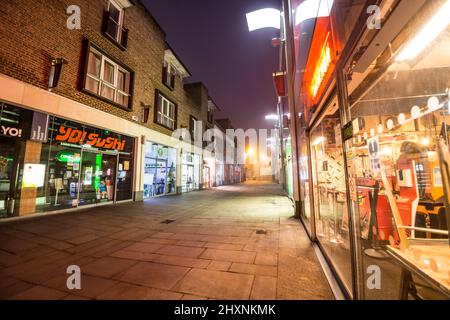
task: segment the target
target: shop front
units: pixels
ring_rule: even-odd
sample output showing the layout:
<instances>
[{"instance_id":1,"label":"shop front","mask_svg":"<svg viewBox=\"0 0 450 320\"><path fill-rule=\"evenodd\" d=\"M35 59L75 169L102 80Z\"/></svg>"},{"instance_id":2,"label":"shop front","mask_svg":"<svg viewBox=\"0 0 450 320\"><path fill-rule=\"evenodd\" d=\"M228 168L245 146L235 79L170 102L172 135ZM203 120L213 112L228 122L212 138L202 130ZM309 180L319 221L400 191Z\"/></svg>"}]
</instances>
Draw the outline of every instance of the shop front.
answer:
<instances>
[{"instance_id":1,"label":"shop front","mask_svg":"<svg viewBox=\"0 0 450 320\"><path fill-rule=\"evenodd\" d=\"M199 190L200 178L200 156L196 154L192 153L188 153L184 152L186 153L182 153L182 177L181 181L182 185L182 192L188 192L196 190Z\"/></svg>"},{"instance_id":2,"label":"shop front","mask_svg":"<svg viewBox=\"0 0 450 320\"><path fill-rule=\"evenodd\" d=\"M44 212L75 208L83 206L111 203L132 199L134 174L134 138L49 115L6 104L1 104L1 121L2 129L0 155L1 192L0 212L3 217L22 216L40 212ZM16 129L20 134L14 135Z\"/></svg>"},{"instance_id":3,"label":"shop front","mask_svg":"<svg viewBox=\"0 0 450 320\"><path fill-rule=\"evenodd\" d=\"M176 193L176 185L177 149L147 141L145 145L145 160L144 183L144 198L151 198L151 197Z\"/></svg>"},{"instance_id":4,"label":"shop front","mask_svg":"<svg viewBox=\"0 0 450 320\"><path fill-rule=\"evenodd\" d=\"M394 1L381 1L381 7L385 15L382 29L368 29L365 20L356 18L365 14L365 7L356 5L344 9L345 3L324 0L319 3L322 14L311 21L302 20L296 26L297 67L302 78L298 89L300 121L299 166L300 195L303 205L301 217L312 240L316 241L333 271L345 296L357 299L450 299L450 249L449 245L450 179L450 77L450 21L448 17L450 1ZM309 50L305 57L301 51L306 45ZM291 1L299 7L304 1ZM312 30L308 39L306 30Z\"/></svg>"}]
</instances>

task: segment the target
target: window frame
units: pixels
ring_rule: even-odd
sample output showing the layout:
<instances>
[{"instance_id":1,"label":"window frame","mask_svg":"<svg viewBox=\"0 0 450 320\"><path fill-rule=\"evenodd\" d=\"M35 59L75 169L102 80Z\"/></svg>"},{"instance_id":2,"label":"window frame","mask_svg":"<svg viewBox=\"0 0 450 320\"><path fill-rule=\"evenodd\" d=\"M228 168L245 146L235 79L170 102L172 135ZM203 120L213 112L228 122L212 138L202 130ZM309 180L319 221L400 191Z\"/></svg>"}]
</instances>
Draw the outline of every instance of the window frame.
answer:
<instances>
[{"instance_id":1,"label":"window frame","mask_svg":"<svg viewBox=\"0 0 450 320\"><path fill-rule=\"evenodd\" d=\"M110 36L116 41L119 43L121 43L122 37L122 31L124 23L124 8L117 3L117 2L113 0L109 0L108 3L108 13L110 12L111 8L111 6L114 6L119 12L119 20L117 26L118 30L117 31L117 35L115 38L108 34Z\"/></svg>"},{"instance_id":2,"label":"window frame","mask_svg":"<svg viewBox=\"0 0 450 320\"><path fill-rule=\"evenodd\" d=\"M189 129L191 136L192 139L195 139L196 135L196 124L198 120L195 116L191 115L190 114L189 121ZM194 126L191 125L195 124L194 125ZM194 124L193 122L194 120Z\"/></svg>"},{"instance_id":3,"label":"window frame","mask_svg":"<svg viewBox=\"0 0 450 320\"><path fill-rule=\"evenodd\" d=\"M111 57L98 47L85 38L84 63L83 73L81 74L80 85L80 91L93 96L103 101L130 112L133 110L134 86L134 71L130 68ZM89 59L91 52L101 56L100 77L98 78L95 76L88 73ZM119 72L123 72L129 76L129 91L128 93L119 89L118 84ZM104 80L104 68L106 62L114 66L114 84L112 84L108 81ZM104 85L114 90L114 99L112 100L100 94ZM86 88L87 80L89 78L99 83L97 92L94 92ZM128 97L128 102L126 106L122 104L116 99L120 95L124 95Z\"/></svg>"},{"instance_id":4,"label":"window frame","mask_svg":"<svg viewBox=\"0 0 450 320\"><path fill-rule=\"evenodd\" d=\"M155 94L154 117L154 123L169 130L173 131L177 129L178 108L177 104L166 96L159 90L155 90ZM173 128L169 126L164 123L163 118L173 122ZM167 102L168 112L164 114L164 106L165 106L164 102ZM173 105L173 112L170 111L170 105ZM173 118L169 117L172 112L173 114ZM160 99L163 103L160 107ZM159 121L159 115L161 115L161 121ZM161 107L161 112L159 111Z\"/></svg>"},{"instance_id":5,"label":"window frame","mask_svg":"<svg viewBox=\"0 0 450 320\"><path fill-rule=\"evenodd\" d=\"M175 88L176 79L177 75L177 71L175 67L169 62L168 61L164 61L163 66L163 76L162 80L163 84L171 90L173 91ZM172 84L172 80L173 78L173 82Z\"/></svg>"}]
</instances>

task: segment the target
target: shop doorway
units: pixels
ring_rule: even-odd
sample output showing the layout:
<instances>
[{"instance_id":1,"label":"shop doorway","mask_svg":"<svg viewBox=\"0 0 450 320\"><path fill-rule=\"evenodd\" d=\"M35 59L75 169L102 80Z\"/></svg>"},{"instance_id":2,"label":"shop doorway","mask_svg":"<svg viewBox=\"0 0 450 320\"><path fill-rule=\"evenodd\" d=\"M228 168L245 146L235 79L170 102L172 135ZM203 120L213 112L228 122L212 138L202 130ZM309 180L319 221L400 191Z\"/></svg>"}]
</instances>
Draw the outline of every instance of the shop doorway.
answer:
<instances>
[{"instance_id":1,"label":"shop doorway","mask_svg":"<svg viewBox=\"0 0 450 320\"><path fill-rule=\"evenodd\" d=\"M78 206L97 204L101 203L115 202L116 184L116 171L118 158L117 154L112 154L100 152L83 151L81 157L80 175L78 193Z\"/></svg>"},{"instance_id":2,"label":"shop doorway","mask_svg":"<svg viewBox=\"0 0 450 320\"><path fill-rule=\"evenodd\" d=\"M207 189L211 188L210 173L210 168L205 166L203 170L203 174L204 188Z\"/></svg>"},{"instance_id":3,"label":"shop doorway","mask_svg":"<svg viewBox=\"0 0 450 320\"><path fill-rule=\"evenodd\" d=\"M184 188L183 192L187 192L192 191L195 189L194 186L195 182L194 181L194 165L183 165L183 184Z\"/></svg>"},{"instance_id":4,"label":"shop doorway","mask_svg":"<svg viewBox=\"0 0 450 320\"><path fill-rule=\"evenodd\" d=\"M12 139L7 137L0 137L0 217L6 217L9 211L13 210L10 208L12 199L12 192L14 188L13 167L14 169L14 155L16 142Z\"/></svg>"}]
</instances>

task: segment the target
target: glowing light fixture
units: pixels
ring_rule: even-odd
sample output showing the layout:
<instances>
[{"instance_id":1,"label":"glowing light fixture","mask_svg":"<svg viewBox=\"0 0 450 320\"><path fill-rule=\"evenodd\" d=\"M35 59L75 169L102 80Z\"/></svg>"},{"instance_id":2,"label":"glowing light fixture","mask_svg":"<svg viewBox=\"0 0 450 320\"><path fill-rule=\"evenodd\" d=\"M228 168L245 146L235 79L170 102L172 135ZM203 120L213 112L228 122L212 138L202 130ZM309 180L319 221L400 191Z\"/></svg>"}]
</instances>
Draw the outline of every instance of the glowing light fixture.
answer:
<instances>
[{"instance_id":1,"label":"glowing light fixture","mask_svg":"<svg viewBox=\"0 0 450 320\"><path fill-rule=\"evenodd\" d=\"M267 120L278 120L278 116L275 114L268 114L270 115L266 115L265 118Z\"/></svg>"},{"instance_id":2,"label":"glowing light fixture","mask_svg":"<svg viewBox=\"0 0 450 320\"><path fill-rule=\"evenodd\" d=\"M418 55L450 24L450 0L447 1L434 17L432 17L429 21L422 29L406 47L399 54L396 59L397 62L403 61L410 60L414 58Z\"/></svg>"},{"instance_id":3,"label":"glowing light fixture","mask_svg":"<svg viewBox=\"0 0 450 320\"><path fill-rule=\"evenodd\" d=\"M319 1L315 0L306 0L299 5L296 9L295 18L295 24L298 25L303 22L310 19L322 17L328 17L330 14L334 1L335 0L323 0Z\"/></svg>"},{"instance_id":4,"label":"glowing light fixture","mask_svg":"<svg viewBox=\"0 0 450 320\"><path fill-rule=\"evenodd\" d=\"M421 144L424 146L429 146L430 142L429 138L424 138L423 140L422 138Z\"/></svg>"},{"instance_id":5,"label":"glowing light fixture","mask_svg":"<svg viewBox=\"0 0 450 320\"><path fill-rule=\"evenodd\" d=\"M273 28L280 29L281 23L281 13L279 10L271 8L266 8L247 13L246 15L248 26L250 32L256 30L264 28Z\"/></svg>"}]
</instances>

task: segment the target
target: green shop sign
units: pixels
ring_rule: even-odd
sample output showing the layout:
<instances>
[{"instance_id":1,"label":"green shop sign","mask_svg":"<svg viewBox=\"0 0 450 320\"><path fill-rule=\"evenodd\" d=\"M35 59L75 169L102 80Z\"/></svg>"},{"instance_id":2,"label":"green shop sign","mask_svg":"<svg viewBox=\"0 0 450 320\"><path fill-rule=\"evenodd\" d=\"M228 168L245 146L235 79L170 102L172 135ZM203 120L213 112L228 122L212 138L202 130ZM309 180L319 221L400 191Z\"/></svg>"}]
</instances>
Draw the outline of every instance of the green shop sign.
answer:
<instances>
[{"instance_id":1,"label":"green shop sign","mask_svg":"<svg viewBox=\"0 0 450 320\"><path fill-rule=\"evenodd\" d=\"M57 153L55 159L60 162L65 163L80 163L81 161L81 156L80 154L65 150Z\"/></svg>"}]
</instances>

